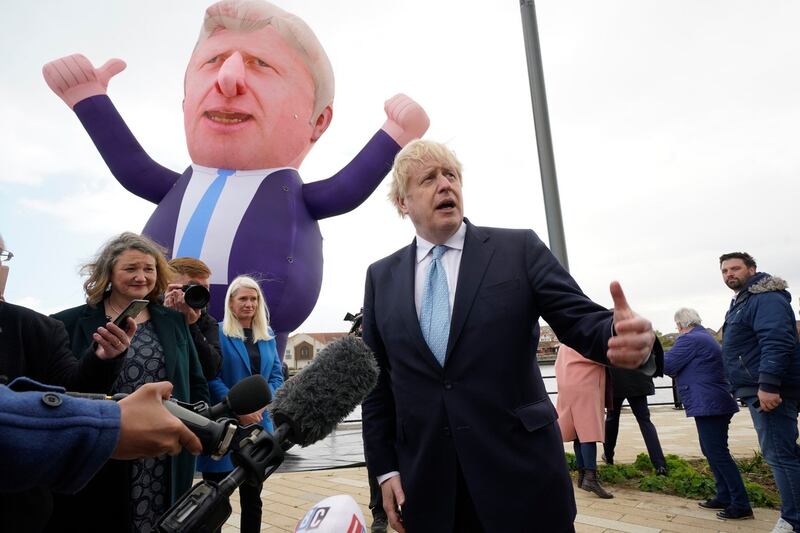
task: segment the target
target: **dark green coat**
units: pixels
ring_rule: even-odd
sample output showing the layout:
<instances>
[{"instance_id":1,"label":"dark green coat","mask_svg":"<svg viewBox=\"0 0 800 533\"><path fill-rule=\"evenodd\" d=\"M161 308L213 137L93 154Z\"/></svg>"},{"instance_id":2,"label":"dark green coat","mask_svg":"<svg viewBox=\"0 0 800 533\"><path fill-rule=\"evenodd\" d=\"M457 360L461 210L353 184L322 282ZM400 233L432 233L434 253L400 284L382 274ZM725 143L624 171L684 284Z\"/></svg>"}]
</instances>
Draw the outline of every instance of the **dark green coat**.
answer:
<instances>
[{"instance_id":1,"label":"dark green coat","mask_svg":"<svg viewBox=\"0 0 800 533\"><path fill-rule=\"evenodd\" d=\"M113 531L126 531L130 526L130 510L127 504L130 490L127 462L111 460L83 490L73 496L59 497L56 502L54 515L50 522L50 530ZM181 401L192 402L209 400L208 389L188 327L182 314L152 302L148 307L152 323L164 351L167 378L173 385L173 397ZM84 305L55 313L53 317L63 322L70 337L73 353L82 354L93 341L91 336L97 328L107 322L102 306L94 307ZM196 459L185 451L170 460L171 471L169 493L172 503L191 487Z\"/></svg>"}]
</instances>

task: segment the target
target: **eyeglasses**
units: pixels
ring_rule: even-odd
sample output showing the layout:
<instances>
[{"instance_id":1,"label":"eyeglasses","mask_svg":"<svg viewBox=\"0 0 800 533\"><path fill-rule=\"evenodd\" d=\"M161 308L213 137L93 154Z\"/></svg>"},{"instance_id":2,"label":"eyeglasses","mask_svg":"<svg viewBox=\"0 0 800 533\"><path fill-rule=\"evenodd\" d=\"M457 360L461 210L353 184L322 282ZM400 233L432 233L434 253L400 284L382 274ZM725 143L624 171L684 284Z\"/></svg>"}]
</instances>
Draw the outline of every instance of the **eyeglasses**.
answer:
<instances>
[{"instance_id":1,"label":"eyeglasses","mask_svg":"<svg viewBox=\"0 0 800 533\"><path fill-rule=\"evenodd\" d=\"M11 260L14 256L13 252L3 250L5 251L0 251L0 262L4 262L3 261L7 262Z\"/></svg>"}]
</instances>

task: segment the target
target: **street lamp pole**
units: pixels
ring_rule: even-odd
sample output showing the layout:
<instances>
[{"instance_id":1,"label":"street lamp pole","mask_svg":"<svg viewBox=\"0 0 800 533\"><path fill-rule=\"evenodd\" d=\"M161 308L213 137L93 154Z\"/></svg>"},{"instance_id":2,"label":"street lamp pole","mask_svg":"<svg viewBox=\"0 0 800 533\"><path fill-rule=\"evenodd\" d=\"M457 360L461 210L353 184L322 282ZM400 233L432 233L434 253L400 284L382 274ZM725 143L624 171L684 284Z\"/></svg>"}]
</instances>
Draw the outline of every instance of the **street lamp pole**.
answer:
<instances>
[{"instance_id":1,"label":"street lamp pole","mask_svg":"<svg viewBox=\"0 0 800 533\"><path fill-rule=\"evenodd\" d=\"M542 64L534 0L520 0L521 13L534 120L541 178L550 249L565 269L569 269L557 181Z\"/></svg>"}]
</instances>

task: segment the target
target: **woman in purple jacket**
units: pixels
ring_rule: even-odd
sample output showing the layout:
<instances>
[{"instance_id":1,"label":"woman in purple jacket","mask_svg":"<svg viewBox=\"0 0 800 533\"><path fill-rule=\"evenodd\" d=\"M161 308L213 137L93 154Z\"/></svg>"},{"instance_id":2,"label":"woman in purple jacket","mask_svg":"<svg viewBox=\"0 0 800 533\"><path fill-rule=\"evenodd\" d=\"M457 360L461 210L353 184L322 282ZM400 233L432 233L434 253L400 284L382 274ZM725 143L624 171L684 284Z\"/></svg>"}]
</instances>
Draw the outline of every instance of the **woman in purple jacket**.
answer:
<instances>
[{"instance_id":1,"label":"woman in purple jacket","mask_svg":"<svg viewBox=\"0 0 800 533\"><path fill-rule=\"evenodd\" d=\"M745 487L737 466L728 449L728 431L731 418L738 411L738 407L730 392L730 388L724 373L721 348L716 339L703 328L698 314L694 309L682 308L675 313L674 318L680 335L675 344L664 356L664 372L674 378L687 416L695 418L701 449L708 462L714 476L716 485L716 494L714 498L699 503L700 507L720 510L716 516L722 519L749 519L754 517Z\"/></svg>"}]
</instances>

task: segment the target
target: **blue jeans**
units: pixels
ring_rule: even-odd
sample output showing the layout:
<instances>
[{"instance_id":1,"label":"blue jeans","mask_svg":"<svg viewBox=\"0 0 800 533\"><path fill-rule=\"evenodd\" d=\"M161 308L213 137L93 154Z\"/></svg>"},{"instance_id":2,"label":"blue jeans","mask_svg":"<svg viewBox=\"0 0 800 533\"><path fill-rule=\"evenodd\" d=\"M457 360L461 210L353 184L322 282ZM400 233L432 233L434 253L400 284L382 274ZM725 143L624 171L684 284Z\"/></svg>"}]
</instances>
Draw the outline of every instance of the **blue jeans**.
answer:
<instances>
[{"instance_id":1,"label":"blue jeans","mask_svg":"<svg viewBox=\"0 0 800 533\"><path fill-rule=\"evenodd\" d=\"M792 525L795 531L800 531L800 447L797 443L798 437L798 409L800 404L798 400L783 398L781 404L775 409L767 413L759 411L753 406L758 397L750 397L741 399L748 405L764 459L771 467L781 498L781 517Z\"/></svg>"},{"instance_id":2,"label":"blue jeans","mask_svg":"<svg viewBox=\"0 0 800 533\"><path fill-rule=\"evenodd\" d=\"M580 443L577 439L573 441L573 447L575 454L577 466L582 469L597 470L596 460L597 448L596 442Z\"/></svg>"},{"instance_id":3,"label":"blue jeans","mask_svg":"<svg viewBox=\"0 0 800 533\"><path fill-rule=\"evenodd\" d=\"M705 416L695 417L695 422L697 429L702 452L707 459L715 479L716 489L716 499L725 504L727 509L734 511L744 511L752 509L749 500L740 472L729 451L728 444L728 431L732 413L727 415Z\"/></svg>"}]
</instances>

